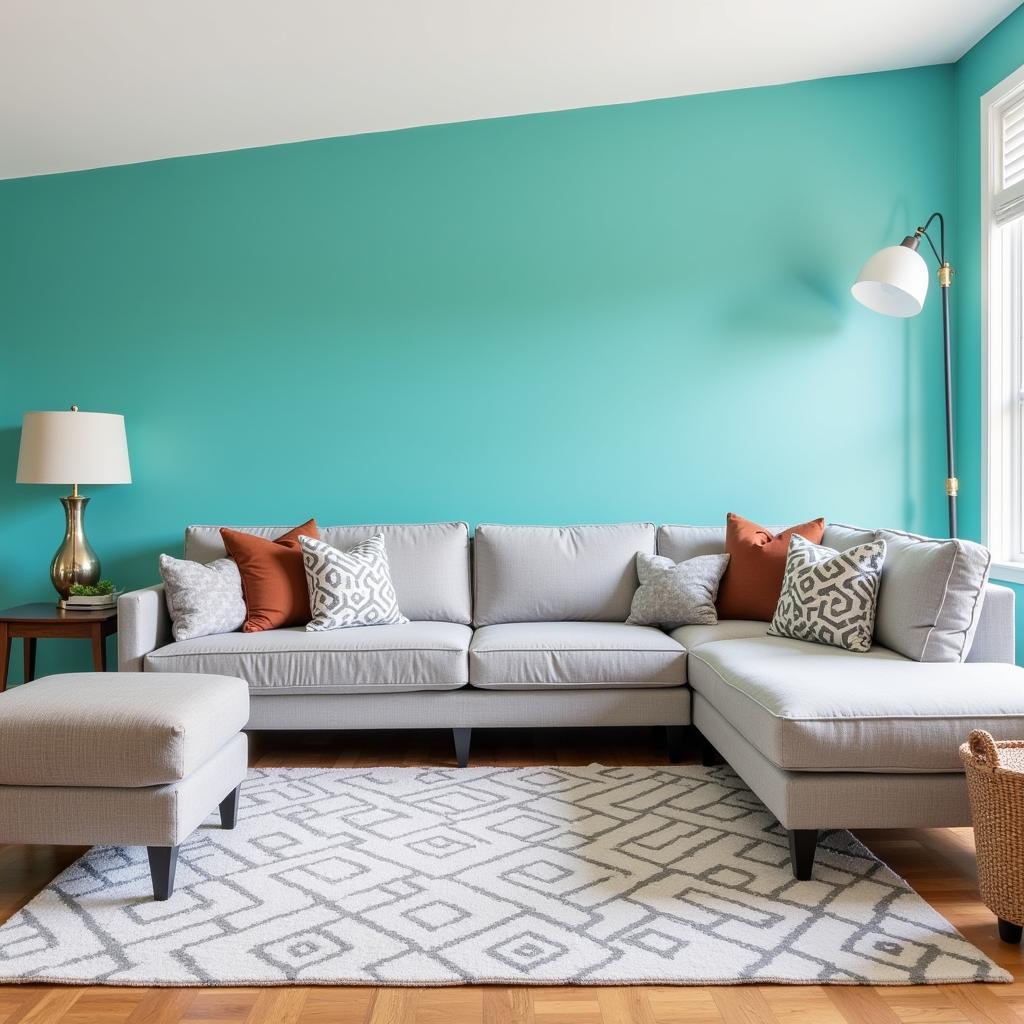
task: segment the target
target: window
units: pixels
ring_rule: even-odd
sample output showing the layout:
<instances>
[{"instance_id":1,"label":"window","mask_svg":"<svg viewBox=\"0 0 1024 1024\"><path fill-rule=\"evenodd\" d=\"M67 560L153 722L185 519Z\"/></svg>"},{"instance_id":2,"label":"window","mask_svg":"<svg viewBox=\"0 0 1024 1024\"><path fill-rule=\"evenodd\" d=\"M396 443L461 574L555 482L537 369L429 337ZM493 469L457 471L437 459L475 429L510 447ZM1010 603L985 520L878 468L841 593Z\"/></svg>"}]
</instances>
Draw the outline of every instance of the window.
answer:
<instances>
[{"instance_id":1,"label":"window","mask_svg":"<svg viewBox=\"0 0 1024 1024\"><path fill-rule=\"evenodd\" d=\"M1024 583L1024 67L982 97L982 206L983 340L985 355L985 468L986 478L984 519L987 543L994 553L998 577Z\"/></svg>"}]
</instances>

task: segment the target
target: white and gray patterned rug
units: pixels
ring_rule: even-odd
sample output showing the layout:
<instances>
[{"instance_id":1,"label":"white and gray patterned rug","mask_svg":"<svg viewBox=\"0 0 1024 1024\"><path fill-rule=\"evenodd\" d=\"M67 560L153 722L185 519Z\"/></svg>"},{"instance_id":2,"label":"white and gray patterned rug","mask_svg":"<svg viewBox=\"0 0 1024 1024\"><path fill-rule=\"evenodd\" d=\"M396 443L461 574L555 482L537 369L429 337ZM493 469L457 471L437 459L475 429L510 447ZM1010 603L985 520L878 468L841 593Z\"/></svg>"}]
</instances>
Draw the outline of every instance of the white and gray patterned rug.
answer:
<instances>
[{"instance_id":1,"label":"white and gray patterned rug","mask_svg":"<svg viewBox=\"0 0 1024 1024\"><path fill-rule=\"evenodd\" d=\"M237 830L223 832L212 819L182 848L176 892L168 903L152 902L145 850L95 847L0 928L0 980L173 985L556 983L725 983L754 982L913 984L1012 980L845 831L828 833L822 840L813 881L797 883L790 874L785 836L770 814L728 768L607 768L254 770L245 784Z\"/></svg>"}]
</instances>

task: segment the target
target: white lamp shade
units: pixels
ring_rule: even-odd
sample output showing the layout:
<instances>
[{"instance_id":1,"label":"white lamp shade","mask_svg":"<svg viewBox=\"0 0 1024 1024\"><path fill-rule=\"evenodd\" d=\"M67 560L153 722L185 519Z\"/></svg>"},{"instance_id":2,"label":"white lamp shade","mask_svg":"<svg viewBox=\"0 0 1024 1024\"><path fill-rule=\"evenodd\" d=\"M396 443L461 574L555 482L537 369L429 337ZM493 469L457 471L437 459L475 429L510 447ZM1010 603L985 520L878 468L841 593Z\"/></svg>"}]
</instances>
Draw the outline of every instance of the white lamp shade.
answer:
<instances>
[{"instance_id":1,"label":"white lamp shade","mask_svg":"<svg viewBox=\"0 0 1024 1024\"><path fill-rule=\"evenodd\" d=\"M920 254L908 246L895 245L878 250L865 264L851 290L852 294L861 304L881 314L898 317L908 317L916 315L922 310L927 293L929 280L928 268Z\"/></svg>"},{"instance_id":2,"label":"white lamp shade","mask_svg":"<svg viewBox=\"0 0 1024 1024\"><path fill-rule=\"evenodd\" d=\"M20 483L49 484L125 484L132 482L123 416L115 414L69 411L65 412L26 412L23 423L16 481Z\"/></svg>"}]
</instances>

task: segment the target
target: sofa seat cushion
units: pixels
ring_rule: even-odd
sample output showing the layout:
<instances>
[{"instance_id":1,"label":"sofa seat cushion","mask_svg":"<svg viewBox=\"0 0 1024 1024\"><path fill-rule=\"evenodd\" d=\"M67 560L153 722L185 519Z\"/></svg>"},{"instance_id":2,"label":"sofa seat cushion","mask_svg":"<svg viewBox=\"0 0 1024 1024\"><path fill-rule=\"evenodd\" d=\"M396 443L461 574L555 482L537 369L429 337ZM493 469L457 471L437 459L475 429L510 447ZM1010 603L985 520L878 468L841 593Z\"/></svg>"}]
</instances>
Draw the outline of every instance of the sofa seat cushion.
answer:
<instances>
[{"instance_id":1,"label":"sofa seat cushion","mask_svg":"<svg viewBox=\"0 0 1024 1024\"><path fill-rule=\"evenodd\" d=\"M245 678L252 694L367 693L456 689L468 683L467 653L472 632L467 625L430 621L414 621L403 624L355 627L323 632L308 632L301 627L258 632L223 634L174 643L150 653L145 660L146 671L177 672L220 672Z\"/></svg>"},{"instance_id":2,"label":"sofa seat cushion","mask_svg":"<svg viewBox=\"0 0 1024 1024\"><path fill-rule=\"evenodd\" d=\"M578 688L637 686L680 686L686 682L686 655L683 647L657 628L614 622L533 622L501 624L479 628L474 635L470 650L470 681L474 687L503 690L514 689Z\"/></svg>"},{"instance_id":3,"label":"sofa seat cushion","mask_svg":"<svg viewBox=\"0 0 1024 1024\"><path fill-rule=\"evenodd\" d=\"M785 638L763 637L710 643L689 652L689 684L764 756L783 769L808 771L945 772L962 770L957 750L973 728L984 728L1000 739L1024 735L1024 668L1001 664L927 664L913 661L878 646L864 654Z\"/></svg>"},{"instance_id":4,"label":"sofa seat cushion","mask_svg":"<svg viewBox=\"0 0 1024 1024\"><path fill-rule=\"evenodd\" d=\"M767 636L769 623L761 621L737 619L735 620L720 620L717 624L705 625L685 625L672 630L669 635L689 651L708 643L726 640Z\"/></svg>"},{"instance_id":5,"label":"sofa seat cushion","mask_svg":"<svg viewBox=\"0 0 1024 1024\"><path fill-rule=\"evenodd\" d=\"M242 731L249 717L249 696L242 680L213 675L124 673L73 673L46 677L0 694L0 786L137 788L170 784L189 777Z\"/></svg>"}]
</instances>

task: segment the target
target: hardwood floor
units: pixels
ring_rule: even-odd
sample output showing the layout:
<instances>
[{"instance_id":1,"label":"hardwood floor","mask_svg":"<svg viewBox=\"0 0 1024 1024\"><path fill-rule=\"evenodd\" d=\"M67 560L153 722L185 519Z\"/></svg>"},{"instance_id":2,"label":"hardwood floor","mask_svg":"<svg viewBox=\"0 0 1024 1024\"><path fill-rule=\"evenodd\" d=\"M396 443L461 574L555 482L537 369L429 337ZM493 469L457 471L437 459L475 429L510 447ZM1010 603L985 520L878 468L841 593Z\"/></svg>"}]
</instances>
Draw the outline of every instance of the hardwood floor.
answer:
<instances>
[{"instance_id":1,"label":"hardwood floor","mask_svg":"<svg viewBox=\"0 0 1024 1024\"><path fill-rule=\"evenodd\" d=\"M1024 952L998 941L995 919L979 901L975 883L973 844L970 829L860 832L860 837L973 943L1015 974L1015 984L876 988L829 986L789 986L585 988L478 987L431 989L314 988L160 989L90 987L0 986L0 1024L184 1024L242 1024L563 1024L959 1024L1024 1024ZM454 765L450 733L428 732L260 734L251 737L251 763L262 766ZM664 741L654 730L630 730L534 730L481 731L473 737L473 764L510 766L536 764L665 764ZM9 917L82 851L77 848L0 846L0 920ZM695 748L686 759L697 762Z\"/></svg>"}]
</instances>

